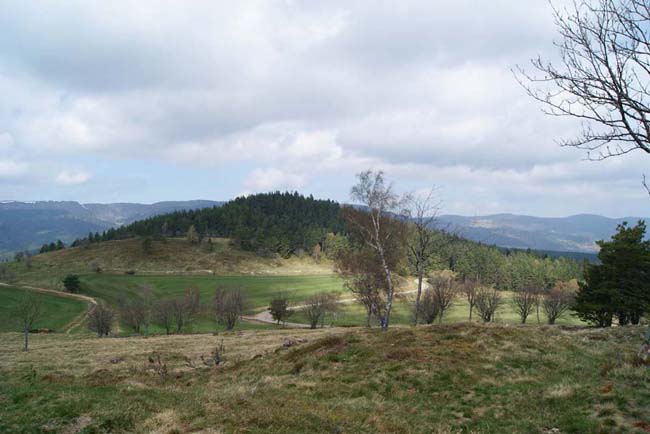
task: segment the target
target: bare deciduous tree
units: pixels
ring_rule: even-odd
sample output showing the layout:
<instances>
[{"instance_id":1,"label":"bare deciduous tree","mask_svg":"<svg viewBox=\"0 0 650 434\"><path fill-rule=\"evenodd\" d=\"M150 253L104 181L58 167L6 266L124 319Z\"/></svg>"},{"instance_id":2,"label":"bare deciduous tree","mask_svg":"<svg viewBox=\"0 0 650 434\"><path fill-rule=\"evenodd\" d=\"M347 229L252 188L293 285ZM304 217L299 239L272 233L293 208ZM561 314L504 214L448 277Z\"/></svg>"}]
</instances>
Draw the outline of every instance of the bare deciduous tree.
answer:
<instances>
[{"instance_id":1,"label":"bare deciduous tree","mask_svg":"<svg viewBox=\"0 0 650 434\"><path fill-rule=\"evenodd\" d=\"M484 322L490 322L494 321L495 314L502 302L502 298L500 293L497 289L490 287L478 287L476 294L476 308Z\"/></svg>"},{"instance_id":2,"label":"bare deciduous tree","mask_svg":"<svg viewBox=\"0 0 650 434\"><path fill-rule=\"evenodd\" d=\"M561 39L558 45L561 56L561 63L559 67L540 58L533 59L532 64L542 77L536 77L519 68L519 79L532 97L544 104L547 113L556 116L566 116L582 120L582 134L562 144L586 150L589 158L600 160L629 153L638 150L650 154L650 20L650 2L646 0L581 0L575 2L570 10L554 9L556 25ZM650 189L643 175L643 185L649 194Z\"/></svg>"},{"instance_id":3,"label":"bare deciduous tree","mask_svg":"<svg viewBox=\"0 0 650 434\"><path fill-rule=\"evenodd\" d=\"M198 288L188 288L185 292L183 302L185 308L186 314L186 323L190 325L195 318L200 312L202 308L200 298L200 292Z\"/></svg>"},{"instance_id":4,"label":"bare deciduous tree","mask_svg":"<svg viewBox=\"0 0 650 434\"><path fill-rule=\"evenodd\" d=\"M568 285L565 285L560 282L553 288L544 294L541 303L543 309L546 314L548 320L548 324L555 324L555 321L570 308L574 300L574 291L569 288Z\"/></svg>"},{"instance_id":5,"label":"bare deciduous tree","mask_svg":"<svg viewBox=\"0 0 650 434\"><path fill-rule=\"evenodd\" d=\"M526 323L527 319L539 303L539 293L536 288L529 286L524 286L526 287L514 291L511 301L513 307L519 317L522 324Z\"/></svg>"},{"instance_id":6,"label":"bare deciduous tree","mask_svg":"<svg viewBox=\"0 0 650 434\"><path fill-rule=\"evenodd\" d=\"M438 316L440 312L438 301L437 297L432 289L426 289L423 293L420 306L419 307L418 314L423 322L427 324L431 324L435 321Z\"/></svg>"},{"instance_id":7,"label":"bare deciduous tree","mask_svg":"<svg viewBox=\"0 0 650 434\"><path fill-rule=\"evenodd\" d=\"M287 295L283 293L278 293L273 297L271 301L268 309L272 316L275 321L279 324L282 322L284 324L287 320L294 312L290 307L289 299Z\"/></svg>"},{"instance_id":8,"label":"bare deciduous tree","mask_svg":"<svg viewBox=\"0 0 650 434\"><path fill-rule=\"evenodd\" d=\"M434 235L432 230L438 221L438 214L440 207L440 201L434 201L434 188L426 196L422 197L415 196L408 198L406 216L411 220L410 233L408 237L408 258L415 271L417 278L417 291L414 310L414 323L416 326L420 316L419 313L422 290L423 280L434 254Z\"/></svg>"},{"instance_id":9,"label":"bare deciduous tree","mask_svg":"<svg viewBox=\"0 0 650 434\"><path fill-rule=\"evenodd\" d=\"M584 0L576 2L570 9L554 8L554 16L560 40L557 44L561 57L560 65L537 58L532 60L532 65L540 76L529 73L520 68L518 78L532 97L543 103L547 113L557 116L567 116L579 119L583 122L582 132L578 137L564 142L563 145L598 152L590 158L602 159L639 150L650 153L650 91L648 84L650 77L650 3L646 0Z\"/></svg>"},{"instance_id":10,"label":"bare deciduous tree","mask_svg":"<svg viewBox=\"0 0 650 434\"><path fill-rule=\"evenodd\" d=\"M112 329L115 318L115 313L109 306L103 303L98 303L89 314L88 323L88 328L92 331L96 333L98 337L108 336Z\"/></svg>"},{"instance_id":11,"label":"bare deciduous tree","mask_svg":"<svg viewBox=\"0 0 650 434\"><path fill-rule=\"evenodd\" d=\"M464 294L468 304L469 310L469 320L471 323L474 307L475 309L478 283L470 279L466 279L460 286L460 291Z\"/></svg>"},{"instance_id":12,"label":"bare deciduous tree","mask_svg":"<svg viewBox=\"0 0 650 434\"><path fill-rule=\"evenodd\" d=\"M174 316L175 304L173 300L160 300L154 304L154 309L153 316L154 320L160 327L164 328L167 335L169 335L171 331L172 327L174 323Z\"/></svg>"},{"instance_id":13,"label":"bare deciduous tree","mask_svg":"<svg viewBox=\"0 0 650 434\"><path fill-rule=\"evenodd\" d=\"M440 275L429 279L429 283L431 286L431 291L433 292L438 308L438 317L440 324L442 322L444 314L452 305L457 293L455 281L450 274L442 274Z\"/></svg>"},{"instance_id":14,"label":"bare deciduous tree","mask_svg":"<svg viewBox=\"0 0 650 434\"><path fill-rule=\"evenodd\" d=\"M310 325L310 328L315 329L320 324L323 328L324 326L325 317L329 314L335 313L338 309L338 305L339 293L330 293L322 292L313 295L307 299L304 310Z\"/></svg>"},{"instance_id":15,"label":"bare deciduous tree","mask_svg":"<svg viewBox=\"0 0 650 434\"><path fill-rule=\"evenodd\" d=\"M366 171L357 175L359 181L351 190L352 200L366 207L368 212L361 213L349 212L344 214L348 223L355 227L366 245L375 251L381 264L386 282L386 300L384 312L380 316L381 327L384 331L389 327L394 295L394 285L392 277L391 256L395 254L391 249L396 249L404 243L398 239L403 239L406 225L394 218L394 214L404 214L404 199L394 192L392 185L385 182L383 172Z\"/></svg>"},{"instance_id":16,"label":"bare deciduous tree","mask_svg":"<svg viewBox=\"0 0 650 434\"><path fill-rule=\"evenodd\" d=\"M366 313L366 323L367 327L371 327L371 320L374 316L378 320L385 308L386 280L380 263L377 259L375 254L367 248L358 249L349 248L341 250L335 258L338 269L345 279L345 286L353 295L357 302L364 306Z\"/></svg>"},{"instance_id":17,"label":"bare deciduous tree","mask_svg":"<svg viewBox=\"0 0 650 434\"><path fill-rule=\"evenodd\" d=\"M213 303L213 308L216 319L220 322L225 325L226 330L232 330L240 319L244 312L245 306L245 298L243 292L239 289L234 289L216 288Z\"/></svg>"},{"instance_id":18,"label":"bare deciduous tree","mask_svg":"<svg viewBox=\"0 0 650 434\"><path fill-rule=\"evenodd\" d=\"M123 299L118 300L118 311L120 319L130 327L132 328L135 333L140 334L146 320L146 309L144 300L138 298L134 298L129 300Z\"/></svg>"},{"instance_id":19,"label":"bare deciduous tree","mask_svg":"<svg viewBox=\"0 0 650 434\"><path fill-rule=\"evenodd\" d=\"M183 296L172 299L171 304L174 322L176 326L176 332L179 333L185 328L190 325L201 309L200 296L200 291L196 288L187 288Z\"/></svg>"},{"instance_id":20,"label":"bare deciduous tree","mask_svg":"<svg viewBox=\"0 0 650 434\"><path fill-rule=\"evenodd\" d=\"M23 333L24 339L23 351L28 351L29 336L29 332L34 326L42 314L42 308L41 303L35 294L29 293L25 293L13 310L13 313Z\"/></svg>"}]
</instances>

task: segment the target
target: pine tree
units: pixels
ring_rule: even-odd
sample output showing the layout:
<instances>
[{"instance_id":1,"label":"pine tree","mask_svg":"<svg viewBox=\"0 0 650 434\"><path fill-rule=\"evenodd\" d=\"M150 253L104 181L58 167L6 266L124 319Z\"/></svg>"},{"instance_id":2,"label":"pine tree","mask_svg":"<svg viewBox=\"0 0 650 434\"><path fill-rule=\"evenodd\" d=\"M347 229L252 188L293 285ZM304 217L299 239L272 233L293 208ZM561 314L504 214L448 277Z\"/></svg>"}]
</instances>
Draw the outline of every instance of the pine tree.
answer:
<instances>
[{"instance_id":1,"label":"pine tree","mask_svg":"<svg viewBox=\"0 0 650 434\"><path fill-rule=\"evenodd\" d=\"M618 226L617 232L610 241L599 241L600 251L598 255L601 263L588 266L585 275L585 281L581 286L576 297L574 309L579 317L584 320L602 327L611 325L614 316L618 317L619 324L624 325L628 323L638 324L639 320L650 304L650 242L644 240L646 229L644 221L639 221L635 227L629 227L626 222Z\"/></svg>"}]
</instances>

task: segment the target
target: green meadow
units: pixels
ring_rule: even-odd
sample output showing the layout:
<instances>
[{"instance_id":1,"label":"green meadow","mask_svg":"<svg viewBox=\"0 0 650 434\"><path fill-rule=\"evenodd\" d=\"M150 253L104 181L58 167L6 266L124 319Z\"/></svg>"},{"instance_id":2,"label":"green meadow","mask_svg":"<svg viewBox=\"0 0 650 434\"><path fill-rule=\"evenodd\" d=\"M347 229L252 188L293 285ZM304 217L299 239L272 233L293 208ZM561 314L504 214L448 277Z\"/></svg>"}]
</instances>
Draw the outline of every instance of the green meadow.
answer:
<instances>
[{"instance_id":1,"label":"green meadow","mask_svg":"<svg viewBox=\"0 0 650 434\"><path fill-rule=\"evenodd\" d=\"M45 328L57 331L61 331L87 308L87 303L82 301L50 294L29 291L29 294L37 298L40 302L42 314L35 325L36 328ZM10 287L0 286L0 326L0 332L13 331L18 330L18 324L16 320L13 316L14 309L26 294L25 290Z\"/></svg>"}]
</instances>

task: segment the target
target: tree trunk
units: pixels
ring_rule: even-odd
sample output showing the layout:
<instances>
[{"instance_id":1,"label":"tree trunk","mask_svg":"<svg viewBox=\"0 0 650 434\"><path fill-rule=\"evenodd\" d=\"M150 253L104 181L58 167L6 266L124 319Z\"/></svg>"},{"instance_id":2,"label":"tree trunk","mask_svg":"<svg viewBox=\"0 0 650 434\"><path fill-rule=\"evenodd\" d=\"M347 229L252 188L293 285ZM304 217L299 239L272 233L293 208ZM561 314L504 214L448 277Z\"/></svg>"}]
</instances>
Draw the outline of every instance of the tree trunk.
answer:
<instances>
[{"instance_id":1,"label":"tree trunk","mask_svg":"<svg viewBox=\"0 0 650 434\"><path fill-rule=\"evenodd\" d=\"M386 261L383 249L380 248L379 251L382 263L382 266L384 270L388 287L388 291L386 305L386 310L381 326L382 330L387 330L389 326L390 319L390 315L392 307L394 291L392 279L388 265Z\"/></svg>"},{"instance_id":2,"label":"tree trunk","mask_svg":"<svg viewBox=\"0 0 650 434\"><path fill-rule=\"evenodd\" d=\"M473 306L470 302L469 309L469 322L473 321L472 320L472 316Z\"/></svg>"},{"instance_id":3,"label":"tree trunk","mask_svg":"<svg viewBox=\"0 0 650 434\"><path fill-rule=\"evenodd\" d=\"M418 285L416 299L415 307L414 320L414 325L417 326L418 324L420 308L421 295L422 289L423 276L423 272L422 270L418 270Z\"/></svg>"},{"instance_id":4,"label":"tree trunk","mask_svg":"<svg viewBox=\"0 0 650 434\"><path fill-rule=\"evenodd\" d=\"M24 342L23 351L28 351L29 330L26 326L24 329Z\"/></svg>"}]
</instances>

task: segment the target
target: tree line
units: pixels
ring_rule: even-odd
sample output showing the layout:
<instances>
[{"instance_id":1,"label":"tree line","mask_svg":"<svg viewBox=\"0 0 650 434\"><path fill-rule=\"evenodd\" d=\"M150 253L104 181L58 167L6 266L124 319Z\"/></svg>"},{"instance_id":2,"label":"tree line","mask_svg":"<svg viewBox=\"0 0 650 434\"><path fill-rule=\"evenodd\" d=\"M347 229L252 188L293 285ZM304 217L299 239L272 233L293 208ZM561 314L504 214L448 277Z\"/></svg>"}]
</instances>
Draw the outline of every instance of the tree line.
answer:
<instances>
[{"instance_id":1,"label":"tree line","mask_svg":"<svg viewBox=\"0 0 650 434\"><path fill-rule=\"evenodd\" d=\"M502 290L514 291L510 302L524 324L533 311L539 320L540 309L545 313L549 323L553 323L573 305L571 286L577 287L577 280L581 278L585 264L568 258L552 258L521 251L502 251L495 247L469 241L438 227L437 208L433 194L422 197L398 194L392 185L386 181L382 172L367 171L358 175L358 183L351 188L351 199L362 207L345 206L341 209L348 240L338 251L336 258L337 268L346 280L345 286L365 309L367 326L374 318L384 330L389 327L395 296L395 278L400 275L417 277L417 286L413 309L413 322L432 323L437 317L441 322L445 313L460 295L466 297L469 307L469 320L475 308L483 321L493 321L495 314L503 303Z\"/></svg>"},{"instance_id":2,"label":"tree line","mask_svg":"<svg viewBox=\"0 0 650 434\"><path fill-rule=\"evenodd\" d=\"M211 305L206 305L201 301L200 292L197 288L187 288L182 295L167 297L155 297L151 285L144 284L138 296L118 299L116 310L105 303L100 303L91 311L87 325L90 330L95 332L100 337L109 335L117 321L127 326L133 333L147 335L152 325L157 326L167 334L186 332L202 313L211 312L217 322L224 325L226 330L232 330L243 315L246 305L246 299L243 291L239 289L232 289L216 288Z\"/></svg>"},{"instance_id":3,"label":"tree line","mask_svg":"<svg viewBox=\"0 0 650 434\"><path fill-rule=\"evenodd\" d=\"M182 295L158 298L154 296L153 288L145 283L137 296L130 298L120 298L115 309L105 303L100 303L90 312L87 324L88 328L100 337L109 336L118 322L124 325L135 334L148 335L152 325L157 326L167 334L187 332L199 317L206 315L211 317L227 331L233 330L242 319L245 311L249 306L245 291L237 288L229 288L217 287L210 303L202 302L198 288L187 288ZM321 292L310 296L302 305L293 307L286 293L278 293L271 298L267 309L273 319L278 325L283 324L298 310L303 310L311 328L324 327L326 319L338 311L338 293Z\"/></svg>"}]
</instances>

